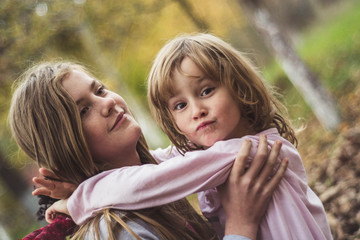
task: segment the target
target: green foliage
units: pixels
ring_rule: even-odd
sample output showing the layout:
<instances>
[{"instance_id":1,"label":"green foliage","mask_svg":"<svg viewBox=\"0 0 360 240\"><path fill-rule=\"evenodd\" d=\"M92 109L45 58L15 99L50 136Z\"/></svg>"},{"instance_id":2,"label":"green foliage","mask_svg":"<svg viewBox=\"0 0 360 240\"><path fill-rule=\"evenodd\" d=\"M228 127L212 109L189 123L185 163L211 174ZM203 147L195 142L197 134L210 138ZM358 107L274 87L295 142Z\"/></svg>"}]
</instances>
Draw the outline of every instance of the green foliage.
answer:
<instances>
[{"instance_id":1,"label":"green foliage","mask_svg":"<svg viewBox=\"0 0 360 240\"><path fill-rule=\"evenodd\" d=\"M342 8L337 9L338 13L334 18L324 20L315 27L310 29L304 36L304 40L299 48L299 52L308 63L319 75L324 81L327 86L338 96L344 91L349 91L353 89L355 78L359 75L360 59L360 30L359 26L360 16L360 1L352 1L351 6L349 3Z\"/></svg>"},{"instance_id":2,"label":"green foliage","mask_svg":"<svg viewBox=\"0 0 360 240\"><path fill-rule=\"evenodd\" d=\"M360 29L358 23L360 20L360 2L356 1L351 1L351 3L346 4L340 10L332 14L334 17L330 19L326 18L318 22L301 35L301 41L297 48L298 53L309 66L312 71L316 74L325 86L337 99L344 94L353 90L354 86L358 84L360 73ZM310 109L276 62L273 62L264 68L264 72L265 78L278 87L283 96L291 117L305 119L309 118L312 114ZM301 124L301 120L297 123Z\"/></svg>"}]
</instances>

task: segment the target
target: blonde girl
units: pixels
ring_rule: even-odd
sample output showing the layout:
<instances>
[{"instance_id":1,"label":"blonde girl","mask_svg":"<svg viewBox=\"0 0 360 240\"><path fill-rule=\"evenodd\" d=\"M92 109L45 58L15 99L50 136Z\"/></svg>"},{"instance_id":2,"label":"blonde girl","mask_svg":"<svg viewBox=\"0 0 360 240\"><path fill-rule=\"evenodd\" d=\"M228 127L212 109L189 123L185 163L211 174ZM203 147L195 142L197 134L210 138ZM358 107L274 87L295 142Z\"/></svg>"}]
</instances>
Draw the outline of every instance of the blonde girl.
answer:
<instances>
[{"instance_id":1,"label":"blonde girl","mask_svg":"<svg viewBox=\"0 0 360 240\"><path fill-rule=\"evenodd\" d=\"M138 125L131 115L123 99L118 95L105 89L103 85L82 66L68 62L50 62L35 66L27 71L23 76L14 94L10 111L10 122L13 135L21 148L27 155L41 166L52 170L62 181L72 183L77 185L91 176L112 168L133 165L156 163L150 154L144 138ZM146 224L151 226L152 234L160 239L210 239L215 238L213 232L206 222L195 212L186 200L181 200L169 204L154 208L134 211L122 212L106 209L102 210L94 217L81 226L71 239L82 239L86 237L90 239L98 239L105 234L100 231L99 226L104 225L103 229L113 229L107 232L109 239L117 239L116 236L128 235L140 240L140 238L126 223ZM106 145L108 141L114 141L112 146ZM80 101L82 105L80 108L76 101ZM99 139L89 139L95 136ZM191 224L191 229L186 225Z\"/></svg>"}]
</instances>

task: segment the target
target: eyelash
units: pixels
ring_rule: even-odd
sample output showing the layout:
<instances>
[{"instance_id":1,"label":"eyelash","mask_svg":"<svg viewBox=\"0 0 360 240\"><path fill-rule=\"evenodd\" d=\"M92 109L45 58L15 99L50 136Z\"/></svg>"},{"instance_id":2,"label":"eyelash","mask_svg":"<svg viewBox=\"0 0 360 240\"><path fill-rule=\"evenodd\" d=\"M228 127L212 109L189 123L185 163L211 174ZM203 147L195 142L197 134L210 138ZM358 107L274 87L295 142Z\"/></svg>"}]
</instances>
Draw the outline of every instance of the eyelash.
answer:
<instances>
[{"instance_id":1,"label":"eyelash","mask_svg":"<svg viewBox=\"0 0 360 240\"><path fill-rule=\"evenodd\" d=\"M184 108L186 105L186 103L182 102L181 103L177 103L174 107L174 110L180 110L183 108L177 108L181 105L185 105Z\"/></svg>"},{"instance_id":2,"label":"eyelash","mask_svg":"<svg viewBox=\"0 0 360 240\"><path fill-rule=\"evenodd\" d=\"M209 95L215 88L213 87L211 88L207 88L202 91L200 95L202 97ZM187 104L183 102L182 102L175 104L174 109L175 110L180 110L184 108ZM182 105L185 105L181 108L178 108Z\"/></svg>"},{"instance_id":3,"label":"eyelash","mask_svg":"<svg viewBox=\"0 0 360 240\"><path fill-rule=\"evenodd\" d=\"M95 93L96 95L101 96L105 94L106 93L106 89L104 85L100 85L97 89ZM87 113L90 108L87 106L83 107L80 111L80 117L82 117Z\"/></svg>"},{"instance_id":4,"label":"eyelash","mask_svg":"<svg viewBox=\"0 0 360 240\"><path fill-rule=\"evenodd\" d=\"M206 88L206 89L202 91L200 95L203 96L205 96L211 93L215 88ZM211 92L208 92L206 95L202 95L206 92L209 91Z\"/></svg>"},{"instance_id":5,"label":"eyelash","mask_svg":"<svg viewBox=\"0 0 360 240\"><path fill-rule=\"evenodd\" d=\"M102 85L97 89L96 94L98 94L100 96L106 92L106 90L105 86ZM103 92L100 92L101 91Z\"/></svg>"},{"instance_id":6,"label":"eyelash","mask_svg":"<svg viewBox=\"0 0 360 240\"><path fill-rule=\"evenodd\" d=\"M80 116L82 117L86 114L89 109L89 107L85 107L81 109L80 112Z\"/></svg>"}]
</instances>

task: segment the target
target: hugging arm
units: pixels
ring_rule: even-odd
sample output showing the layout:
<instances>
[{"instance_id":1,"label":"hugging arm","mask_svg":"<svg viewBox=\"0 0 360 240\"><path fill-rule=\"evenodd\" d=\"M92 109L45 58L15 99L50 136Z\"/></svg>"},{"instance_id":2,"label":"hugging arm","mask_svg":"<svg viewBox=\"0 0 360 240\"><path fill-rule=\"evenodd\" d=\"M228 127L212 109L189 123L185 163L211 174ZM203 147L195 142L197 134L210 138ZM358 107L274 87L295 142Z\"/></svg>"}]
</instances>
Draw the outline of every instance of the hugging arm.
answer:
<instances>
[{"instance_id":1,"label":"hugging arm","mask_svg":"<svg viewBox=\"0 0 360 240\"><path fill-rule=\"evenodd\" d=\"M139 209L163 205L183 198L193 193L201 191L215 187L225 182L230 171L238 150L245 139L234 139L226 141L219 142L205 151L196 151L187 153L185 157L179 156L166 161L158 165L149 164L138 166L126 167L103 172L83 182L69 199L67 206L72 217L77 224L80 224L90 217L97 211L108 206L119 209L128 210ZM250 152L250 156L255 156L256 149L253 147Z\"/></svg>"}]
</instances>

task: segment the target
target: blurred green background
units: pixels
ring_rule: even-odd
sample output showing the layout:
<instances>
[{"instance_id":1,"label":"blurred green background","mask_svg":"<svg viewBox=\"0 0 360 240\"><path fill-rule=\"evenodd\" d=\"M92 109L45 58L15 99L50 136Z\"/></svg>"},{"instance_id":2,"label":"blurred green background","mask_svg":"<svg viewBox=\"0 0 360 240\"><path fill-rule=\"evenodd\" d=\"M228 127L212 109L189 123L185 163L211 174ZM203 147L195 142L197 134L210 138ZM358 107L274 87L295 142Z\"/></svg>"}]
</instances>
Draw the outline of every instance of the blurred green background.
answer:
<instances>
[{"instance_id":1,"label":"blurred green background","mask_svg":"<svg viewBox=\"0 0 360 240\"><path fill-rule=\"evenodd\" d=\"M44 222L37 222L35 217L37 199L31 196L32 185L31 177L37 174L36 167L17 147L10 134L7 122L7 116L12 91L11 86L15 79L31 64L39 61L57 58L78 61L94 69L97 76L117 91L125 98L142 126L151 148L168 146L169 142L155 126L148 113L146 98L146 78L154 56L166 41L181 33L208 32L218 35L240 50L249 53L250 58L257 64L267 80L278 88L296 126L306 125L306 129L299 135L300 142L299 149L303 157L305 166L309 172L309 182L316 188L319 178L313 174L313 169L333 156L335 147L341 145L339 136L356 127L359 121L358 106L359 102L360 54L360 0L287 0L259 1L270 14L282 33L286 35L300 57L309 67L313 74L318 77L322 85L334 98L342 122L332 131L327 130L321 126L299 92L289 80L261 34L251 20L254 12L250 11L244 0L124 0L120 1L80 0L0 0L0 175L0 239L17 239L44 225ZM338 230L332 227L335 239L355 239L359 230L360 216L354 218L355 226L350 230ZM327 179L329 187L337 182ZM335 220L341 222L340 217L334 213ZM325 208L330 212L332 204Z\"/></svg>"}]
</instances>

